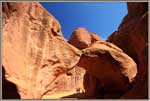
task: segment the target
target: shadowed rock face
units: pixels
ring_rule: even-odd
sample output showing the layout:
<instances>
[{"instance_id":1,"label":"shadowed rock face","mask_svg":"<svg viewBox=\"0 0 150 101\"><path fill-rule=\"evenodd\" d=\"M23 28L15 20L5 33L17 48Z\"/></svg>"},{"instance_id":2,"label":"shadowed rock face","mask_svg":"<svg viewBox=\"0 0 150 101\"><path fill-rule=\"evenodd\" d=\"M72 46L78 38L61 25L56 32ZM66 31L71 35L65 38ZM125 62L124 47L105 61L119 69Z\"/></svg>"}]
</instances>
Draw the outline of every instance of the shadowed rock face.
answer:
<instances>
[{"instance_id":1,"label":"shadowed rock face","mask_svg":"<svg viewBox=\"0 0 150 101\"><path fill-rule=\"evenodd\" d=\"M129 2L131 3L127 3L128 12L128 16L132 17L144 15L143 14L146 12L144 11L148 11L148 3L140 2Z\"/></svg>"},{"instance_id":2,"label":"shadowed rock face","mask_svg":"<svg viewBox=\"0 0 150 101\"><path fill-rule=\"evenodd\" d=\"M84 82L85 92L86 95L91 98L96 98L97 96L95 95L103 96L100 98L118 98L122 95L127 91L129 90L130 86L130 84L134 79L137 73L137 67L135 62L119 48L116 46L110 43L106 42L100 42L98 41L87 48L82 50L83 53L81 57L79 63L78 61L78 66L85 68L86 72L87 72L85 76Z\"/></svg>"},{"instance_id":3,"label":"shadowed rock face","mask_svg":"<svg viewBox=\"0 0 150 101\"><path fill-rule=\"evenodd\" d=\"M133 88L124 95L123 94L122 98L127 98L131 99L132 98L148 98L148 3L140 2L135 3L129 2L131 3L127 3L128 9L128 13L124 18L118 29L119 30L115 32L106 40L109 42L113 43L119 47L126 53L134 59L137 64L138 72L138 74L133 85Z\"/></svg>"},{"instance_id":4,"label":"shadowed rock face","mask_svg":"<svg viewBox=\"0 0 150 101\"><path fill-rule=\"evenodd\" d=\"M3 29L2 30L2 62L8 75L6 79L16 84L18 89L18 91L22 98L42 98L42 96L49 92L61 91L61 89L65 90L66 80L58 78L61 77L67 78L65 73L72 69L78 61L80 57L81 52L77 49L66 42L62 35L61 31L61 27L57 20L43 8L40 4L35 2L23 3L18 2L14 3L7 3L3 2L2 5L3 9L2 10Z\"/></svg>"},{"instance_id":5,"label":"shadowed rock face","mask_svg":"<svg viewBox=\"0 0 150 101\"><path fill-rule=\"evenodd\" d=\"M5 70L3 66L2 67L2 91L3 91L2 95L2 99L20 99L20 96L18 92L17 88L15 84L9 81L5 78Z\"/></svg>"}]
</instances>

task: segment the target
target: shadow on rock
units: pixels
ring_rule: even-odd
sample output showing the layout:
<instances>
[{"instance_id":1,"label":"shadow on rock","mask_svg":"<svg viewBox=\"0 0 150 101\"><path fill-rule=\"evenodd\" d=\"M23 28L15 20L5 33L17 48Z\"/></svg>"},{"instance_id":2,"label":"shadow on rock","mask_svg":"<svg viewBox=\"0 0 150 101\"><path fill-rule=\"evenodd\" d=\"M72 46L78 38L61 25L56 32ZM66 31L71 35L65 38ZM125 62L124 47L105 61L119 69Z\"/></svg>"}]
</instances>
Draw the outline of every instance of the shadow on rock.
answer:
<instances>
[{"instance_id":1,"label":"shadow on rock","mask_svg":"<svg viewBox=\"0 0 150 101\"><path fill-rule=\"evenodd\" d=\"M20 99L20 96L17 90L17 88L15 84L7 80L6 81L5 74L5 70L3 66L2 67L2 99Z\"/></svg>"}]
</instances>

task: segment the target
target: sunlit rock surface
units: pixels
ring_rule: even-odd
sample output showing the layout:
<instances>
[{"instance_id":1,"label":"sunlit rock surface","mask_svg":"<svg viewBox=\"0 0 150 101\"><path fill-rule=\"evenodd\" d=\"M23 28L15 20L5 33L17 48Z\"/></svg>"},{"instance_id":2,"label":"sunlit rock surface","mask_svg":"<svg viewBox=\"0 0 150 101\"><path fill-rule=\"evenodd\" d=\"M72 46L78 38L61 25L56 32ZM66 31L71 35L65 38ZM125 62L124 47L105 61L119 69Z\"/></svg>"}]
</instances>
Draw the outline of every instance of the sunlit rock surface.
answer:
<instances>
[{"instance_id":1,"label":"sunlit rock surface","mask_svg":"<svg viewBox=\"0 0 150 101\"><path fill-rule=\"evenodd\" d=\"M75 78L67 76L66 77L66 73L72 69L78 61L80 57L81 52L77 49L69 44L67 42L63 37L61 31L61 27L58 21L49 13L38 3L34 2L22 2L10 3L12 2L6 3L4 2L2 5L2 22L3 20L2 27L3 25L2 32L2 63L5 69L6 73L6 79L16 84L18 91L22 98L42 98L42 96L49 92L53 93L53 92L57 91L74 90L70 84L71 80L74 80Z\"/></svg>"},{"instance_id":2,"label":"sunlit rock surface","mask_svg":"<svg viewBox=\"0 0 150 101\"><path fill-rule=\"evenodd\" d=\"M86 28L80 27L76 29L71 35L70 40L69 38L69 43L78 48L79 49L83 49L88 47L91 43L91 38L90 34L87 30Z\"/></svg>"},{"instance_id":3,"label":"sunlit rock surface","mask_svg":"<svg viewBox=\"0 0 150 101\"><path fill-rule=\"evenodd\" d=\"M2 54L3 76L3 94L11 94L8 96L17 96L14 98L29 99L38 99L45 98L43 99L68 98L85 98L83 99L92 98L106 99L119 98L148 98L148 8L147 3L127 3L128 9L128 14L124 18L117 31L116 31L109 36L106 42L102 40L100 36L95 33L89 33L87 28L81 27L76 29L72 34L68 42L64 39L61 31L61 27L58 21L37 2L8 2L10 3L2 2Z\"/></svg>"}]
</instances>

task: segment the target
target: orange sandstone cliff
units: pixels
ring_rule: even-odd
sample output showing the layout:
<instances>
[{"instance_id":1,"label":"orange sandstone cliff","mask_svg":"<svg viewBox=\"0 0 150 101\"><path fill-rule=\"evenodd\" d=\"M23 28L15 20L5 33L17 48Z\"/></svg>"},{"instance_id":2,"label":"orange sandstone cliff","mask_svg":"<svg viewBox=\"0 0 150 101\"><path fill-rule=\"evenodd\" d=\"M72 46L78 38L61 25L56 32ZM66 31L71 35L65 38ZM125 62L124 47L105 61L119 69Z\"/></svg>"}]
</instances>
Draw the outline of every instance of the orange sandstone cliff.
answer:
<instances>
[{"instance_id":1,"label":"orange sandstone cliff","mask_svg":"<svg viewBox=\"0 0 150 101\"><path fill-rule=\"evenodd\" d=\"M2 32L2 62L5 72L5 78L10 81L16 84L19 93L22 98L42 98L45 94L57 92L62 91L74 90L75 85L75 72L70 76L65 74L72 69L78 61L80 57L81 53L80 51L71 45L64 39L61 31L61 27L58 21L49 13L38 3L34 2L15 2L11 3L11 2L7 3L3 2L2 7L2 22L3 20L2 27L3 25ZM80 78L80 74L78 74L78 78ZM10 93L9 92L2 91L5 93Z\"/></svg>"},{"instance_id":2,"label":"orange sandstone cliff","mask_svg":"<svg viewBox=\"0 0 150 101\"><path fill-rule=\"evenodd\" d=\"M72 34L69 41L65 40L61 31L61 26L58 21L37 2L8 2L10 3L2 2L2 53L3 83L2 85L4 98L14 98L29 99L33 99L50 98L49 96L56 94L53 98L57 97L59 93L63 93L63 96L74 98L112 99L113 98L148 98L148 3L139 3L141 2L133 3L134 2L127 3L128 9L128 14L124 18L117 31L110 35L106 41L104 41L95 33L88 32L88 29L81 27L76 29ZM67 96L64 94L70 92L75 93L71 96Z\"/></svg>"}]
</instances>

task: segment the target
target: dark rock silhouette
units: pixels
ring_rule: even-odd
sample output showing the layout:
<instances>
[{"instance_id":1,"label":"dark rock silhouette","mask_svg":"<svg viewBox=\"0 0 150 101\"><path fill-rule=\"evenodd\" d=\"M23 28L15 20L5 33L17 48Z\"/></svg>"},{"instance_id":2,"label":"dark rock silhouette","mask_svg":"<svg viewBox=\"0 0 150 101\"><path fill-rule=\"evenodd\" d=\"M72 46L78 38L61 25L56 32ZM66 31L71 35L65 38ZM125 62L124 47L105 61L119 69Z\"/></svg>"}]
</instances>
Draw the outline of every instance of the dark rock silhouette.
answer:
<instances>
[{"instance_id":1,"label":"dark rock silhouette","mask_svg":"<svg viewBox=\"0 0 150 101\"><path fill-rule=\"evenodd\" d=\"M84 94L85 98L93 99L94 98L98 99L99 98L104 98L104 92L105 94L104 89L105 88L103 88L99 79L94 76L90 74L86 71L86 72L84 76L84 82L83 83L85 91L85 96Z\"/></svg>"},{"instance_id":2,"label":"dark rock silhouette","mask_svg":"<svg viewBox=\"0 0 150 101\"><path fill-rule=\"evenodd\" d=\"M2 99L20 99L20 96L17 90L17 88L15 84L7 80L6 81L5 74L5 70L3 66L2 67Z\"/></svg>"}]
</instances>

